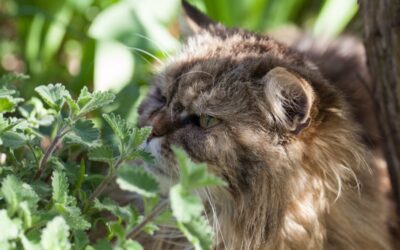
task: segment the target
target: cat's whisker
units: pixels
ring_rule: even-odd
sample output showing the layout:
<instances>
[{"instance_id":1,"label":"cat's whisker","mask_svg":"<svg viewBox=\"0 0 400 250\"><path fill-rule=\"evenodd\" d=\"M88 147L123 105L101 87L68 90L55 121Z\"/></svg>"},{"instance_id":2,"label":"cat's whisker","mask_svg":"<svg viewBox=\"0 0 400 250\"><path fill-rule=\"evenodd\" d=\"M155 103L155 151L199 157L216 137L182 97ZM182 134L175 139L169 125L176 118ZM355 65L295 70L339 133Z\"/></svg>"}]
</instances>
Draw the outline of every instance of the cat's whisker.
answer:
<instances>
[{"instance_id":1,"label":"cat's whisker","mask_svg":"<svg viewBox=\"0 0 400 250\"><path fill-rule=\"evenodd\" d=\"M215 224L216 230L215 230L217 237L217 243L219 243L218 239L218 235L220 234L224 248L227 250L226 242L222 233L221 227L216 210L214 202L212 202L211 193L208 187L205 189L205 193L211 208L213 216L213 229Z\"/></svg>"},{"instance_id":2,"label":"cat's whisker","mask_svg":"<svg viewBox=\"0 0 400 250\"><path fill-rule=\"evenodd\" d=\"M164 65L164 62L153 54L147 51L136 47L132 47L127 45L124 46L131 50L143 53L143 54L147 55L157 61L160 65ZM148 61L147 59L146 61Z\"/></svg>"},{"instance_id":3,"label":"cat's whisker","mask_svg":"<svg viewBox=\"0 0 400 250\"><path fill-rule=\"evenodd\" d=\"M171 56L166 49L164 49L152 39L147 36L146 36L143 34L138 33L134 33L135 35L140 37L150 42L156 46L163 54L165 57L170 58L171 58Z\"/></svg>"}]
</instances>

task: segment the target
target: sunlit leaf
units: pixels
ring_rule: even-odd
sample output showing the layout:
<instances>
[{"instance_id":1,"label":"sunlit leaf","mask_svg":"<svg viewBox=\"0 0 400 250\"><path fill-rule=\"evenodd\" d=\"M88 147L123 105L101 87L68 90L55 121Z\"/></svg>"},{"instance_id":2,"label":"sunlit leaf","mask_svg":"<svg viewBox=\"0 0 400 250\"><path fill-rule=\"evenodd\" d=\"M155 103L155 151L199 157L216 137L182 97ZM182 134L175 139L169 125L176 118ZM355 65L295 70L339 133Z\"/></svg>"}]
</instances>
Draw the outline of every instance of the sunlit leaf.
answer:
<instances>
[{"instance_id":1,"label":"sunlit leaf","mask_svg":"<svg viewBox=\"0 0 400 250\"><path fill-rule=\"evenodd\" d=\"M53 189L52 198L54 202L66 205L68 201L68 190L69 186L67 178L65 173L60 171L55 171L53 172L52 181L52 187Z\"/></svg>"},{"instance_id":2,"label":"sunlit leaf","mask_svg":"<svg viewBox=\"0 0 400 250\"><path fill-rule=\"evenodd\" d=\"M203 206L202 202L200 198L191 194L191 193L184 189L183 185L178 184L170 189L170 194L171 206L173 214L178 221L184 222L188 222L192 219L200 216L203 210Z\"/></svg>"},{"instance_id":3,"label":"sunlit leaf","mask_svg":"<svg viewBox=\"0 0 400 250\"><path fill-rule=\"evenodd\" d=\"M12 220L8 215L6 210L2 209L1 211L0 209L0 224L2 228L3 229L1 234L0 235L0 242L5 242L3 241L11 240L17 238L21 229L21 221L17 220Z\"/></svg>"},{"instance_id":4,"label":"sunlit leaf","mask_svg":"<svg viewBox=\"0 0 400 250\"><path fill-rule=\"evenodd\" d=\"M62 217L58 216L53 219L53 220L49 222L43 230L41 238L41 245L44 250L67 250L71 249L71 244L69 241L69 228L65 221Z\"/></svg>"},{"instance_id":5,"label":"sunlit leaf","mask_svg":"<svg viewBox=\"0 0 400 250\"><path fill-rule=\"evenodd\" d=\"M212 229L209 225L206 220L203 216L201 216L191 221L186 223L184 222L178 222L178 225L180 229L184 234L189 241L193 245L196 250L207 250L211 248L212 242L213 233Z\"/></svg>"},{"instance_id":6,"label":"sunlit leaf","mask_svg":"<svg viewBox=\"0 0 400 250\"><path fill-rule=\"evenodd\" d=\"M46 104L47 104L52 108L58 111L60 110L65 100L64 96L69 94L69 93L62 84L58 83L54 85L50 84L45 86L45 85L40 86L35 88L35 90L40 96Z\"/></svg>"},{"instance_id":7,"label":"sunlit leaf","mask_svg":"<svg viewBox=\"0 0 400 250\"><path fill-rule=\"evenodd\" d=\"M153 176L148 173L144 169L127 165L125 165L119 169L117 175L118 177L116 181L121 189L127 191L136 192L145 197L153 197L157 195L159 190L158 183Z\"/></svg>"}]
</instances>

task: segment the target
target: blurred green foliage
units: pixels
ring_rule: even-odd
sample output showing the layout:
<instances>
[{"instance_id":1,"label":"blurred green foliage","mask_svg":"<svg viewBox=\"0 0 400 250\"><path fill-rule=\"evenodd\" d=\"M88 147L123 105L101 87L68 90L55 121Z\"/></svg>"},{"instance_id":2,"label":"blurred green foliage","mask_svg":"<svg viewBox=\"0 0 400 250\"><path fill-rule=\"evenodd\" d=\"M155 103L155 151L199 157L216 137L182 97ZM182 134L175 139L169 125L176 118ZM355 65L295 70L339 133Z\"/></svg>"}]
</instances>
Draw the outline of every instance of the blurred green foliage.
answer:
<instances>
[{"instance_id":1,"label":"blurred green foliage","mask_svg":"<svg viewBox=\"0 0 400 250\"><path fill-rule=\"evenodd\" d=\"M118 93L117 103L112 109L134 123L136 119L136 108L139 98L145 93L151 78L151 73L159 62L175 52L180 47L179 18L180 9L180 0L63 0L57 1L39 0L0 0L0 75L11 71L22 72L32 77L24 86L18 86L25 98L32 96L36 84L52 82L64 82L74 96L85 85L94 90L113 90ZM335 36L345 28L357 13L356 0L194 0L190 2L215 19L230 27L236 26L259 32L264 32L284 24L295 24L312 31L317 35Z\"/></svg>"}]
</instances>

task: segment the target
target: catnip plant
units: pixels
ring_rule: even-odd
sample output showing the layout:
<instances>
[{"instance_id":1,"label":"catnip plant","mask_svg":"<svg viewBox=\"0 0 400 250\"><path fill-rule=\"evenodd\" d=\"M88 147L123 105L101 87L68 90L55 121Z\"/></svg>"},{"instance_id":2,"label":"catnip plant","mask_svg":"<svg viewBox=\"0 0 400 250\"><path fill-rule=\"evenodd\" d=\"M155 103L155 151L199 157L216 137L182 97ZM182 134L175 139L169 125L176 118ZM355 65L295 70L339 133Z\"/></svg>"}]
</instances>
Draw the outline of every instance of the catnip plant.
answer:
<instances>
[{"instance_id":1,"label":"catnip plant","mask_svg":"<svg viewBox=\"0 0 400 250\"><path fill-rule=\"evenodd\" d=\"M222 180L208 173L205 164L196 164L189 160L185 152L178 148L173 148L181 173L179 182L168 191L161 190L155 177L144 169L139 162L152 162L152 157L139 146L144 143L150 132L150 128L137 128L118 115L111 113L101 113L106 106L113 103L115 96L110 92L89 92L85 86L77 98L73 98L67 89L61 84L42 85L35 89L38 96L26 101L19 97L13 83L24 81L27 77L23 75L4 75L0 81L0 249L54 250L85 249L123 249L138 250L144 247L136 240L140 234L154 235L163 225L173 226L179 229L196 249L209 249L212 244L213 233L205 218L201 199L195 195L195 190L211 186L225 185ZM135 193L139 196L144 208L139 210L136 203L121 205L107 196L107 189L115 182L121 190ZM107 124L101 132L97 125L103 123ZM161 193L170 193L164 198Z\"/></svg>"}]
</instances>

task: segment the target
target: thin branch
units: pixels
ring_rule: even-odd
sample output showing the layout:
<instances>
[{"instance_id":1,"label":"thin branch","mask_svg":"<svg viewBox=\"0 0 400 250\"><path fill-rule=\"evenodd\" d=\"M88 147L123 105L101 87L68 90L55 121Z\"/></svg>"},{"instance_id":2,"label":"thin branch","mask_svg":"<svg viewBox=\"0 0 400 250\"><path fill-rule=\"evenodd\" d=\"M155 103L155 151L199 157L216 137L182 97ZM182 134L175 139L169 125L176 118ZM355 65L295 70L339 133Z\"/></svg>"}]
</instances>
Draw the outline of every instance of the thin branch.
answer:
<instances>
[{"instance_id":1,"label":"thin branch","mask_svg":"<svg viewBox=\"0 0 400 250\"><path fill-rule=\"evenodd\" d=\"M56 137L54 139L50 145L47 149L44 155L41 159L39 163L38 171L36 173L34 177L35 180L41 177L42 174L44 170L49 159L54 152L58 144L62 138L66 133L69 130L65 131L66 127L62 127L57 133Z\"/></svg>"},{"instance_id":2,"label":"thin branch","mask_svg":"<svg viewBox=\"0 0 400 250\"><path fill-rule=\"evenodd\" d=\"M156 208L141 221L141 223L134 228L132 230L130 233L128 233L126 237L127 239L136 237L148 223L154 219L162 212L167 208L169 203L169 199L166 199L161 202L160 202Z\"/></svg>"},{"instance_id":3,"label":"thin branch","mask_svg":"<svg viewBox=\"0 0 400 250\"><path fill-rule=\"evenodd\" d=\"M123 161L120 157L119 159L115 164L115 165L110 167L109 173L105 179L103 179L103 180L90 196L87 201L87 204L89 204L102 193L107 186L115 177L114 172L115 174L115 171Z\"/></svg>"}]
</instances>

